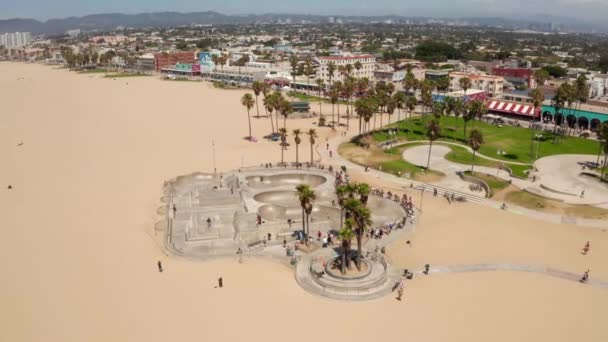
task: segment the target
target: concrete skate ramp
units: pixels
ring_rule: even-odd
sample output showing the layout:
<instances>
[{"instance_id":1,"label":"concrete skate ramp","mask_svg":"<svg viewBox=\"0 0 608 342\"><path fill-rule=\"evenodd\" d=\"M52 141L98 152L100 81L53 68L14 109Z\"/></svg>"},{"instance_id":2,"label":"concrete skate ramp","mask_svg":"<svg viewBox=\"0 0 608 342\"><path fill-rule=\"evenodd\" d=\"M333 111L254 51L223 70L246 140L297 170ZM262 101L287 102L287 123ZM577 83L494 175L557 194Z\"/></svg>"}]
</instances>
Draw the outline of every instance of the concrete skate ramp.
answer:
<instances>
[{"instance_id":1,"label":"concrete skate ramp","mask_svg":"<svg viewBox=\"0 0 608 342\"><path fill-rule=\"evenodd\" d=\"M402 219L406 215L400 204L397 203L391 200L381 198L373 196L368 199L368 206L371 211L372 226L382 225L396 222Z\"/></svg>"},{"instance_id":2,"label":"concrete skate ramp","mask_svg":"<svg viewBox=\"0 0 608 342\"><path fill-rule=\"evenodd\" d=\"M249 186L253 188L261 188L285 186L292 186L294 187L301 184L306 184L314 187L325 183L328 180L323 176L311 174L277 174L279 175L261 176L250 176L246 177Z\"/></svg>"},{"instance_id":3,"label":"concrete skate ramp","mask_svg":"<svg viewBox=\"0 0 608 342\"><path fill-rule=\"evenodd\" d=\"M302 209L298 206L290 206L288 207L280 205L268 204L259 208L258 212L263 220L271 222L292 220L301 221L302 217ZM340 210L338 209L325 206L315 205L312 212L311 217L315 220L319 221L324 220L339 220Z\"/></svg>"}]
</instances>

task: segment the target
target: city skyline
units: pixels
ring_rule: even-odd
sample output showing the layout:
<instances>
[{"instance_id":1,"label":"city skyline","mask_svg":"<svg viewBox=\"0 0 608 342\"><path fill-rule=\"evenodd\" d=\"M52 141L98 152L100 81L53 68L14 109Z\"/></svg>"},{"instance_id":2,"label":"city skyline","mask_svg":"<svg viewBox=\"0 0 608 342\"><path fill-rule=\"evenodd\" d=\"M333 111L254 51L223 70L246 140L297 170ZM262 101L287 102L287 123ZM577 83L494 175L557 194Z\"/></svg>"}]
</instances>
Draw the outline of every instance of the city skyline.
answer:
<instances>
[{"instance_id":1,"label":"city skyline","mask_svg":"<svg viewBox=\"0 0 608 342\"><path fill-rule=\"evenodd\" d=\"M394 0L377 0L372 5L362 0L335 0L328 6L327 2L319 0L303 2L271 0L260 0L253 4L243 0L226 0L221 2L203 4L190 0L169 4L164 1L156 0L141 1L137 0L120 1L114 0L93 3L74 0L61 0L50 2L38 0L24 0L19 2L0 4L0 19L23 18L41 20L58 19L75 16L82 16L105 13L119 13L130 14L167 11L186 12L215 11L227 14L256 14L271 13L329 15L394 15L455 18L464 17L489 17L493 16L519 18L528 18L542 16L553 16L575 18L601 19L604 14L608 12L608 0L541 0L501 2L494 0L457 0L453 1L441 0L421 3L409 0L404 1Z\"/></svg>"}]
</instances>

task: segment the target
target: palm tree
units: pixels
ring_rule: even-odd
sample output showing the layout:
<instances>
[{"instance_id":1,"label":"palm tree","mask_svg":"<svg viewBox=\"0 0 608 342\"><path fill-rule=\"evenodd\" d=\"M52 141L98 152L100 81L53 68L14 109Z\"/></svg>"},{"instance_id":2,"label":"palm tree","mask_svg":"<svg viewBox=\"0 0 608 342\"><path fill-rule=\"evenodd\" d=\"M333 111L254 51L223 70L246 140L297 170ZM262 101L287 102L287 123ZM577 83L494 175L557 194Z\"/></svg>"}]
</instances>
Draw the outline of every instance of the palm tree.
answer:
<instances>
[{"instance_id":1,"label":"palm tree","mask_svg":"<svg viewBox=\"0 0 608 342\"><path fill-rule=\"evenodd\" d=\"M406 101L406 97L405 93L401 92L398 92L394 94L392 98L396 108L397 108L398 112L398 116L397 121L401 121L401 110L405 107Z\"/></svg>"},{"instance_id":2,"label":"palm tree","mask_svg":"<svg viewBox=\"0 0 608 342\"><path fill-rule=\"evenodd\" d=\"M318 87L319 95L319 115L322 115L322 104L323 100L322 95L322 91L325 87L325 83L324 82L321 78L317 78L315 81Z\"/></svg>"},{"instance_id":3,"label":"palm tree","mask_svg":"<svg viewBox=\"0 0 608 342\"><path fill-rule=\"evenodd\" d=\"M412 114L415 109L417 102L416 98L413 96L408 96L407 100L406 101L406 106L410 114L409 116L410 120L412 118Z\"/></svg>"},{"instance_id":4,"label":"palm tree","mask_svg":"<svg viewBox=\"0 0 608 342\"><path fill-rule=\"evenodd\" d=\"M390 127L391 121L391 116L393 115L397 105L396 104L396 103L392 97L388 97L388 100L386 106L386 111L388 118L388 124Z\"/></svg>"},{"instance_id":5,"label":"palm tree","mask_svg":"<svg viewBox=\"0 0 608 342\"><path fill-rule=\"evenodd\" d=\"M344 225L340 230L338 234L341 240L341 271L343 274L346 273L346 268L349 267L351 245L353 236L354 236L353 227L355 223L353 219L348 219L344 221Z\"/></svg>"},{"instance_id":6,"label":"palm tree","mask_svg":"<svg viewBox=\"0 0 608 342\"><path fill-rule=\"evenodd\" d=\"M463 114L464 126L464 139L466 139L466 133L467 125L468 121L473 120L482 116L486 110L483 102L478 100L473 100L466 105L466 109L469 109Z\"/></svg>"},{"instance_id":7,"label":"palm tree","mask_svg":"<svg viewBox=\"0 0 608 342\"><path fill-rule=\"evenodd\" d=\"M286 120L289 114L293 112L293 108L291 107L291 103L287 100L281 96L279 106L279 110L280 114L283 116L284 126L283 128L287 129L286 128Z\"/></svg>"},{"instance_id":8,"label":"palm tree","mask_svg":"<svg viewBox=\"0 0 608 342\"><path fill-rule=\"evenodd\" d=\"M347 98L347 129L349 129L350 114L352 113L352 108L351 97L353 96L355 89L355 85L356 81L353 77L348 76L344 82L343 91L345 94ZM348 109L350 105L350 112Z\"/></svg>"},{"instance_id":9,"label":"palm tree","mask_svg":"<svg viewBox=\"0 0 608 342\"><path fill-rule=\"evenodd\" d=\"M441 117L444 113L445 107L443 103L439 102L435 102L433 105L432 113L435 118L439 122L441 119Z\"/></svg>"},{"instance_id":10,"label":"palm tree","mask_svg":"<svg viewBox=\"0 0 608 342\"><path fill-rule=\"evenodd\" d=\"M541 68L535 71L534 76L535 79L537 84L537 88L539 86L543 86L547 79L548 80L550 76L547 70Z\"/></svg>"},{"instance_id":11,"label":"palm tree","mask_svg":"<svg viewBox=\"0 0 608 342\"><path fill-rule=\"evenodd\" d=\"M469 141L469 145L473 151L473 156L471 169L471 173L473 173L474 169L476 152L480 149L481 146L484 142L484 140L482 132L478 129L474 129L470 131Z\"/></svg>"},{"instance_id":12,"label":"palm tree","mask_svg":"<svg viewBox=\"0 0 608 342\"><path fill-rule=\"evenodd\" d=\"M310 162L312 165L314 161L313 156L313 151L314 145L316 141L315 140L318 136L316 130L312 128L311 129L310 128L306 134L309 136L310 148Z\"/></svg>"},{"instance_id":13,"label":"palm tree","mask_svg":"<svg viewBox=\"0 0 608 342\"><path fill-rule=\"evenodd\" d=\"M279 132L281 140L281 165L284 165L284 152L286 148L287 144L287 132L286 128L279 128Z\"/></svg>"},{"instance_id":14,"label":"palm tree","mask_svg":"<svg viewBox=\"0 0 608 342\"><path fill-rule=\"evenodd\" d=\"M291 132L294 136L295 145L296 149L296 166L300 165L299 164L299 145L301 142L300 134L302 133L300 129L295 129Z\"/></svg>"},{"instance_id":15,"label":"palm tree","mask_svg":"<svg viewBox=\"0 0 608 342\"><path fill-rule=\"evenodd\" d=\"M247 93L246 95L245 93L241 99L241 104L247 108L249 131L248 139L251 140L252 138L252 129L251 124L250 109L254 106L254 102L253 98L251 94Z\"/></svg>"},{"instance_id":16,"label":"palm tree","mask_svg":"<svg viewBox=\"0 0 608 342\"><path fill-rule=\"evenodd\" d=\"M255 101L257 117L259 118L260 116L259 112L258 99L259 96L262 91L263 87L263 83L258 81L254 81L252 85L252 89L255 95Z\"/></svg>"},{"instance_id":17,"label":"palm tree","mask_svg":"<svg viewBox=\"0 0 608 342\"><path fill-rule=\"evenodd\" d=\"M557 143L557 119L560 114L560 110L563 108L568 97L568 92L567 87L564 87L564 82L557 90L552 100L552 105L555 109L554 122L554 137L553 144Z\"/></svg>"},{"instance_id":18,"label":"palm tree","mask_svg":"<svg viewBox=\"0 0 608 342\"><path fill-rule=\"evenodd\" d=\"M440 137L441 129L439 122L434 119L432 119L427 126L426 136L429 140L430 144L429 145L429 151L426 168L429 169L431 152L433 141L437 140Z\"/></svg>"},{"instance_id":19,"label":"palm tree","mask_svg":"<svg viewBox=\"0 0 608 342\"><path fill-rule=\"evenodd\" d=\"M332 84L332 80L336 69L336 66L334 62L330 62L327 64L328 70L329 85L331 88Z\"/></svg>"},{"instance_id":20,"label":"palm tree","mask_svg":"<svg viewBox=\"0 0 608 342\"><path fill-rule=\"evenodd\" d=\"M352 219L355 224L355 231L354 231L357 241L357 254L356 265L358 269L360 269L362 254L362 238L367 228L371 223L371 213L369 209L364 205L360 199L353 198L347 200L344 206L348 216L347 220Z\"/></svg>"},{"instance_id":21,"label":"palm tree","mask_svg":"<svg viewBox=\"0 0 608 342\"><path fill-rule=\"evenodd\" d=\"M408 70L403 81L403 86L406 92L409 93L411 89L413 89L415 86L416 81L417 81L411 70ZM414 95L415 97L415 92Z\"/></svg>"},{"instance_id":22,"label":"palm tree","mask_svg":"<svg viewBox=\"0 0 608 342\"><path fill-rule=\"evenodd\" d=\"M334 83L334 86L331 87L329 97L330 95L330 101L332 105L332 126L336 123L335 118L335 106L338 101L338 97L339 95L338 91Z\"/></svg>"},{"instance_id":23,"label":"palm tree","mask_svg":"<svg viewBox=\"0 0 608 342\"><path fill-rule=\"evenodd\" d=\"M362 63L360 61L356 61L354 64L354 67L357 71L357 76L359 76L359 72L362 67Z\"/></svg>"},{"instance_id":24,"label":"palm tree","mask_svg":"<svg viewBox=\"0 0 608 342\"><path fill-rule=\"evenodd\" d=\"M291 75L293 79L293 85L295 91L296 83L296 78L298 67L298 60L295 54L290 57Z\"/></svg>"},{"instance_id":25,"label":"palm tree","mask_svg":"<svg viewBox=\"0 0 608 342\"><path fill-rule=\"evenodd\" d=\"M309 226L309 217L313 206L312 202L316 199L316 195L309 185L305 184L301 184L297 186L296 185L296 189L299 201L302 208L303 228L305 239L305 243L308 244Z\"/></svg>"},{"instance_id":26,"label":"palm tree","mask_svg":"<svg viewBox=\"0 0 608 342\"><path fill-rule=\"evenodd\" d=\"M314 69L312 65L312 60L310 56L308 56L305 58L304 67L304 72L306 76L307 80L307 87L310 88L310 76L314 73Z\"/></svg>"},{"instance_id":27,"label":"palm tree","mask_svg":"<svg viewBox=\"0 0 608 342\"><path fill-rule=\"evenodd\" d=\"M459 79L459 83L461 90L463 88L465 101L466 101L466 94L467 90L471 88L472 83L470 78L466 77L462 77L464 78Z\"/></svg>"},{"instance_id":28,"label":"palm tree","mask_svg":"<svg viewBox=\"0 0 608 342\"><path fill-rule=\"evenodd\" d=\"M450 115L454 113L455 113L456 99L452 97L449 96L445 98L444 103L445 114L449 116Z\"/></svg>"},{"instance_id":29,"label":"palm tree","mask_svg":"<svg viewBox=\"0 0 608 342\"><path fill-rule=\"evenodd\" d=\"M337 96L337 101L339 101L341 97L343 90L344 87L342 82L341 81L337 81L331 86L335 89ZM337 104L337 121L338 127L340 124L340 106L338 102Z\"/></svg>"},{"instance_id":30,"label":"palm tree","mask_svg":"<svg viewBox=\"0 0 608 342\"><path fill-rule=\"evenodd\" d=\"M604 151L608 143L608 121L601 123L596 132L598 143L599 141L599 149L596 164L599 165L599 163L600 155L602 151L602 147L604 147ZM607 166L605 161L604 165L604 169Z\"/></svg>"},{"instance_id":31,"label":"palm tree","mask_svg":"<svg viewBox=\"0 0 608 342\"><path fill-rule=\"evenodd\" d=\"M274 103L276 96L272 96L275 94L271 94L266 96L265 96L263 100L263 105L270 119L272 132L273 134L275 133L274 122L272 116L272 111L273 113L275 107Z\"/></svg>"}]
</instances>

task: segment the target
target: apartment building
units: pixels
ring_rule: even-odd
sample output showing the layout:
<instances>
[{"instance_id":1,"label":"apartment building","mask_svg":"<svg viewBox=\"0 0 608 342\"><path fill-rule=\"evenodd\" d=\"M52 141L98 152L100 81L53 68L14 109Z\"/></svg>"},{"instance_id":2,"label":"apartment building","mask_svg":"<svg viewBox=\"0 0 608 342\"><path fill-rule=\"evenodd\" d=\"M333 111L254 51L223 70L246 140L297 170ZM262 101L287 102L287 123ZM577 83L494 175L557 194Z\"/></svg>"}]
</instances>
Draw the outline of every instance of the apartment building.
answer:
<instances>
[{"instance_id":1,"label":"apartment building","mask_svg":"<svg viewBox=\"0 0 608 342\"><path fill-rule=\"evenodd\" d=\"M449 78L450 82L449 89L450 92L462 90L460 86L460 79L467 78L471 80L471 89L483 90L487 92L488 96L493 97L500 97L503 93L504 83L504 79L502 76L490 75L482 75L459 72L449 72Z\"/></svg>"},{"instance_id":2,"label":"apartment building","mask_svg":"<svg viewBox=\"0 0 608 342\"><path fill-rule=\"evenodd\" d=\"M337 81L344 81L347 76L342 74L337 70L341 66L345 66L349 64L353 66L350 76L357 78L363 78L365 77L372 81L374 80L374 73L376 65L375 57L372 55L354 55L352 56L321 56L316 59L319 65L317 69L316 77L323 80L325 84L329 85L329 71L328 71L330 63L334 63L336 67L332 78L332 82ZM358 70L354 68L356 62L360 62L362 67Z\"/></svg>"}]
</instances>

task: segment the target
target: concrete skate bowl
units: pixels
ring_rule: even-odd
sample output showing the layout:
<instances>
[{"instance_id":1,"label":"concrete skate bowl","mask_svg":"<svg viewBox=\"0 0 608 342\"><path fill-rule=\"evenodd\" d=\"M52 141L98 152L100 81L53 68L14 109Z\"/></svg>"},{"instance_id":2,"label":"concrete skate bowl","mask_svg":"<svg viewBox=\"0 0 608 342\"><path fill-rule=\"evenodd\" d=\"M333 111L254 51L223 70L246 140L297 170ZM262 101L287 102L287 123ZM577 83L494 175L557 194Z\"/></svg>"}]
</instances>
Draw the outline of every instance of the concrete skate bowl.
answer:
<instances>
[{"instance_id":1,"label":"concrete skate bowl","mask_svg":"<svg viewBox=\"0 0 608 342\"><path fill-rule=\"evenodd\" d=\"M258 212L263 219L267 221L285 221L289 219L296 220L301 220L302 211L298 196L296 191L269 191L254 195L253 199L264 204L259 208ZM317 197L313 206L311 217L316 220L335 220L339 219L340 210L331 206L330 204L332 200L336 200L334 195L324 192L316 192Z\"/></svg>"},{"instance_id":2,"label":"concrete skate bowl","mask_svg":"<svg viewBox=\"0 0 608 342\"><path fill-rule=\"evenodd\" d=\"M399 203L394 202L394 201L374 196L370 196L368 200L368 207L371 212L372 225L376 226L379 225L384 225L398 222L398 221L402 220L405 215L405 212Z\"/></svg>"},{"instance_id":3,"label":"concrete skate bowl","mask_svg":"<svg viewBox=\"0 0 608 342\"><path fill-rule=\"evenodd\" d=\"M287 206L271 204L267 204L260 207L257 211L264 221L275 222L279 221L283 222L289 219L300 221L302 217L302 210L300 206ZM340 213L339 209L321 205L314 205L311 215L313 219L318 221L333 220L338 220Z\"/></svg>"},{"instance_id":4,"label":"concrete skate bowl","mask_svg":"<svg viewBox=\"0 0 608 342\"><path fill-rule=\"evenodd\" d=\"M292 186L294 187L301 184L306 184L315 187L324 184L327 180L327 178L320 175L310 174L279 174L275 175L249 176L245 178L251 188L263 188L287 186Z\"/></svg>"}]
</instances>

